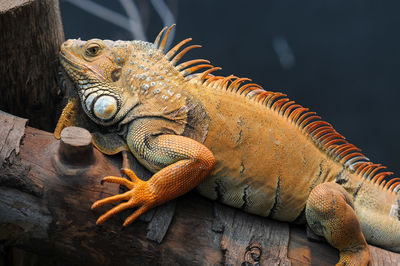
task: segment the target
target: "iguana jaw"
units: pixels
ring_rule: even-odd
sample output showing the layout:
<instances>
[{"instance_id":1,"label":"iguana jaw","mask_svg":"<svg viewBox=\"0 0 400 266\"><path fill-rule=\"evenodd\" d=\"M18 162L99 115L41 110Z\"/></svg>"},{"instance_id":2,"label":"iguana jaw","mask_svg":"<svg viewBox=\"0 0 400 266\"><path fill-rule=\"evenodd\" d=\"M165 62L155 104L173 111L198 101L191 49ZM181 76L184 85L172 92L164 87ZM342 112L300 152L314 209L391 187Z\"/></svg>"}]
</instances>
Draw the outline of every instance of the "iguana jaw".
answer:
<instances>
[{"instance_id":1,"label":"iguana jaw","mask_svg":"<svg viewBox=\"0 0 400 266\"><path fill-rule=\"evenodd\" d=\"M89 117L96 123L104 125L112 125L121 119L115 119L121 109L122 101L117 89L111 88L106 82L106 78L88 65L81 64L74 59L73 55L68 55L66 51L61 50L60 55L60 61L63 68L63 76L73 84L78 94L83 108Z\"/></svg>"},{"instance_id":2,"label":"iguana jaw","mask_svg":"<svg viewBox=\"0 0 400 266\"><path fill-rule=\"evenodd\" d=\"M105 82L106 80L104 76L89 65L81 64L80 65L79 60L74 60L74 57L67 52L62 49L60 51L60 62L67 75L70 76L73 81L75 81L80 84L90 78L89 76L84 74L86 72L91 72L95 77L98 80Z\"/></svg>"}]
</instances>

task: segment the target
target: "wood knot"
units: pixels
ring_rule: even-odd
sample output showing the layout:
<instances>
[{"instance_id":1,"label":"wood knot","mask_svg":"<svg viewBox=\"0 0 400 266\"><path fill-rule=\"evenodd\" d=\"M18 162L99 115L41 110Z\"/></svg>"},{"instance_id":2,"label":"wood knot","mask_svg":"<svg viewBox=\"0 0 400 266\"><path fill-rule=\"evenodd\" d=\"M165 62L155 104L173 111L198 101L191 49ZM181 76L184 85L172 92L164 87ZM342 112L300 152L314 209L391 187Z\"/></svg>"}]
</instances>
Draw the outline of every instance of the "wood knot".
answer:
<instances>
[{"instance_id":1,"label":"wood knot","mask_svg":"<svg viewBox=\"0 0 400 266\"><path fill-rule=\"evenodd\" d=\"M52 159L52 163L57 173L61 176L73 177L74 176L79 177L88 172L97 161L92 144L92 135L85 129L77 127L67 127L62 130L59 143L57 142L54 148L54 155Z\"/></svg>"},{"instance_id":2,"label":"wood knot","mask_svg":"<svg viewBox=\"0 0 400 266\"><path fill-rule=\"evenodd\" d=\"M259 266L262 253L262 247L261 245L257 243L253 243L247 247L244 256L244 261L242 264L242 266Z\"/></svg>"},{"instance_id":3,"label":"wood knot","mask_svg":"<svg viewBox=\"0 0 400 266\"><path fill-rule=\"evenodd\" d=\"M62 130L60 138L61 139L59 149L60 160L64 163L75 166L81 166L91 164L93 161L94 156L93 155L92 136L86 129L77 127L67 127Z\"/></svg>"}]
</instances>

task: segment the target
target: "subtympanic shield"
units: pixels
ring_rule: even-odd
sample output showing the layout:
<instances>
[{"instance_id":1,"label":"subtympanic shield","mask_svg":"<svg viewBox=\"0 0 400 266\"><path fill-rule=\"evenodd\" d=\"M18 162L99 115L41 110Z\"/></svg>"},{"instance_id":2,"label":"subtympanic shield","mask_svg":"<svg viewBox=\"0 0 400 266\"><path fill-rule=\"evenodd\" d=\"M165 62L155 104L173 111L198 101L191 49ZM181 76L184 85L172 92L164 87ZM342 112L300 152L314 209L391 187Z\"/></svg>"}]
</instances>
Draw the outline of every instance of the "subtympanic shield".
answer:
<instances>
[{"instance_id":1,"label":"subtympanic shield","mask_svg":"<svg viewBox=\"0 0 400 266\"><path fill-rule=\"evenodd\" d=\"M98 98L96 100L93 107L93 112L97 118L104 120L105 120L109 119L113 117L117 111L118 105L117 106L117 101L114 97L106 95L105 96L101 96Z\"/></svg>"}]
</instances>

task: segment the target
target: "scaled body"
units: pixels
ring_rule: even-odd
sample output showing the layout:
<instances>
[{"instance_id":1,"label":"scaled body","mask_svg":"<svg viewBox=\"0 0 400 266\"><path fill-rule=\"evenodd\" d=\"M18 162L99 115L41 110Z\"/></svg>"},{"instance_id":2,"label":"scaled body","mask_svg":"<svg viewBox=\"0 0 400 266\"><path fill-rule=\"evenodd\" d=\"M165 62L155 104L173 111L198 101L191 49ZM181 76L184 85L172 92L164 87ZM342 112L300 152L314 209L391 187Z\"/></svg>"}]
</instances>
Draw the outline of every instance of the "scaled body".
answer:
<instances>
[{"instance_id":1,"label":"scaled body","mask_svg":"<svg viewBox=\"0 0 400 266\"><path fill-rule=\"evenodd\" d=\"M323 236L334 246L340 250L340 263L368 264L369 254L365 239L371 243L396 251L400 251L399 204L397 193L400 178L388 179L390 172L384 172L382 166L370 162L354 145L350 144L327 123L308 110L286 98L284 94L265 91L259 86L243 78L214 76L210 73L218 69L211 66L207 60L199 59L177 64L185 52L198 46L189 46L178 53L179 49L191 39L186 39L164 54L164 49L170 28L160 43L161 32L154 44L138 41L129 42L92 40L87 42L72 39L64 43L61 50L61 61L65 71L77 89L78 97L71 99L58 123L55 134L59 135L63 127L70 125L83 126L92 131L95 146L108 155L124 151L130 152L155 175L147 182L139 180L130 170L124 170L132 181L117 177L106 177L105 181L123 184L131 191L95 202L93 209L108 203L126 200L99 218L98 223L102 223L113 215L126 208L139 207L125 222L126 226L147 210L185 193L195 187L205 196L251 213L284 221L300 223L307 222L316 233Z\"/></svg>"}]
</instances>

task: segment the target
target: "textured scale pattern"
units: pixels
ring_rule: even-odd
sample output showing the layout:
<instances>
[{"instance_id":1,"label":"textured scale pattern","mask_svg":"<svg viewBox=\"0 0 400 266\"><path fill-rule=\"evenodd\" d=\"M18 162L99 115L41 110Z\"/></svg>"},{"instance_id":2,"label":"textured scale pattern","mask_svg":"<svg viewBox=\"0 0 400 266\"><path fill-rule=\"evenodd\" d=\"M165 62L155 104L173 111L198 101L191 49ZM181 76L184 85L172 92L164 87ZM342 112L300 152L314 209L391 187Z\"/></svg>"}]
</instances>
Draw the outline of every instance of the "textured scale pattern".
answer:
<instances>
[{"instance_id":1,"label":"textured scale pattern","mask_svg":"<svg viewBox=\"0 0 400 266\"><path fill-rule=\"evenodd\" d=\"M251 81L249 78L239 78L232 75L227 77L210 75L210 73L222 68L210 66L210 61L202 59L195 59L180 64L175 67L183 76L200 83L204 86L227 91L251 98L255 101L275 111L298 126L302 133L307 135L320 148L335 160L343 164L356 173L387 190L397 192L400 188L400 178L392 178L388 181L383 179L388 176L393 174L393 172L382 172L381 170L387 168L379 164L374 164L366 157L362 154L360 149L346 141L345 137L335 131L331 124L322 120L320 116L299 105L287 98L285 94L281 93L266 91L259 85L254 83L245 83ZM181 47L193 39L187 38L179 43L166 54L166 58L170 60L172 65L175 65L190 49L202 47L199 45L192 45L185 48L179 53L177 53ZM165 27L158 36L154 44L157 47L161 38L162 34L166 29ZM165 43L160 45L159 49L164 50L169 31L163 40ZM188 76L203 68L209 68L209 69L196 75ZM207 63L194 66L191 66L200 63Z\"/></svg>"},{"instance_id":2,"label":"textured scale pattern","mask_svg":"<svg viewBox=\"0 0 400 266\"><path fill-rule=\"evenodd\" d=\"M197 81L209 87L224 90L254 99L258 103L266 106L298 126L302 133L307 135L316 145L335 160L345 165L356 173L387 190L397 192L400 188L400 178L391 178L388 183L384 178L394 173L392 172L382 172L381 170L387 168L379 164L374 164L366 157L361 152L361 150L352 144L348 143L346 139L333 128L331 124L322 120L320 116L317 116L315 112L312 112L287 98L285 94L267 91L263 90L262 87L254 83L241 84L251 79L230 76L226 77L218 76L210 76L207 74L220 68L215 68L211 65L198 65L202 67L209 67L210 69L201 74L200 78L196 77ZM198 70L198 67L193 67L187 71L189 72L181 71L182 75ZM197 61L193 60L188 62Z\"/></svg>"},{"instance_id":3,"label":"textured scale pattern","mask_svg":"<svg viewBox=\"0 0 400 266\"><path fill-rule=\"evenodd\" d=\"M151 208L183 194L196 187L202 195L255 214L285 221L301 223L307 222L314 232L325 237L329 243L340 251L339 265L367 265L371 262L366 241L400 253L400 202L398 194L400 187L400 178L395 178L382 165L373 163L317 114L287 98L283 93L267 91L247 78L215 76L214 72L220 69L211 65L207 59L196 59L178 63L184 55L200 45L188 45L190 38L184 40L168 51L164 51L171 28L161 30L154 43L139 41L114 41L94 39L86 42L78 40L68 40L61 48L61 63L67 76L73 81L79 96L72 99L64 110L54 134L58 137L63 127L71 125L83 126L91 129L95 145L105 154L115 154L122 151L129 151L148 169L155 174L147 181L142 181L129 169L123 170L130 180L121 177L107 176L102 181L124 185L130 190L122 194L99 200L93 204L92 209L111 203L125 201L102 215L96 222L100 224L121 211L133 207L138 208L124 222L125 226L133 222L137 217ZM83 112L90 120L84 119Z\"/></svg>"}]
</instances>

